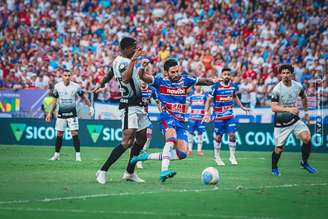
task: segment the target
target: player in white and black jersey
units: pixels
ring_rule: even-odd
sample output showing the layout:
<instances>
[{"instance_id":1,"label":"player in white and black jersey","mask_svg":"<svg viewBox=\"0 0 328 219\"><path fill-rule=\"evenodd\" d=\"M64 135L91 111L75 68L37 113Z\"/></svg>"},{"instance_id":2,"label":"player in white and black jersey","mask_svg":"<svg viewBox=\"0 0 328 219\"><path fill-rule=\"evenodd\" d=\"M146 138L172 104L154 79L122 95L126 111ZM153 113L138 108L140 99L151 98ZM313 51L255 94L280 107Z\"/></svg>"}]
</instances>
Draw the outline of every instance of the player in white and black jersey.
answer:
<instances>
[{"instance_id":1,"label":"player in white and black jersey","mask_svg":"<svg viewBox=\"0 0 328 219\"><path fill-rule=\"evenodd\" d=\"M71 72L65 69L62 74L63 80L55 85L53 93L54 100L51 106L50 112L46 115L46 121L49 122L51 121L53 113L57 105L57 116L56 123L55 127L57 131L57 135L54 155L49 160L60 160L60 151L62 144L63 135L66 127L68 127L71 132L76 153L76 161L81 161L80 148L80 144L78 136L78 131L79 127L76 107L77 97L80 96L89 107L91 117L94 113L94 110L87 96L78 84L75 83L70 80L71 76Z\"/></svg>"},{"instance_id":2,"label":"player in white and black jersey","mask_svg":"<svg viewBox=\"0 0 328 219\"><path fill-rule=\"evenodd\" d=\"M129 148L131 147L130 159L134 156L138 155L142 149L147 139L146 134L147 127L149 126L149 121L143 105L140 84L140 80L138 74L138 69L136 68L137 58L141 56L142 52L140 48L137 49L136 40L130 37L125 37L120 42L121 55L116 57L113 62L112 73L107 75L101 85L102 86L114 76L118 81L120 86L121 96L119 108L121 114L123 134L123 139L121 144L115 147L102 167L97 171L96 176L97 183L106 184L106 174L111 165ZM129 162L126 170L123 175L123 179L136 182L145 182L134 173L135 165ZM94 90L96 93L99 89L98 87Z\"/></svg>"},{"instance_id":3,"label":"player in white and black jersey","mask_svg":"<svg viewBox=\"0 0 328 219\"><path fill-rule=\"evenodd\" d=\"M288 64L280 66L279 71L282 80L275 86L272 92L272 111L275 112L275 125L274 132L275 148L272 154L272 174L277 177L281 175L277 165L283 151L283 147L289 135L292 133L304 143L301 149L302 153L302 158L300 163L301 167L308 171L310 173L317 173L316 169L312 167L307 163L311 152L311 134L309 129L305 123L299 119L299 110L296 105L298 95L302 98L303 105L305 113L304 119L308 121L309 117L307 110L307 97L301 84L293 80L292 81L293 73L293 66Z\"/></svg>"}]
</instances>

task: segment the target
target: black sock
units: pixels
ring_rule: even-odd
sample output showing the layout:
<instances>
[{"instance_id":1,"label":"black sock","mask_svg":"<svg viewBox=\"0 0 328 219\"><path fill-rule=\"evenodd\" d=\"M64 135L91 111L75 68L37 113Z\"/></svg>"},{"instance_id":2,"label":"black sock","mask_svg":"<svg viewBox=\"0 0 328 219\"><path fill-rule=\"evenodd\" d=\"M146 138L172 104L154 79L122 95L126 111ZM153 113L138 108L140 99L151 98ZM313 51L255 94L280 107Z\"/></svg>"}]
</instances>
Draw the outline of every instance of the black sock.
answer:
<instances>
[{"instance_id":1,"label":"black sock","mask_svg":"<svg viewBox=\"0 0 328 219\"><path fill-rule=\"evenodd\" d=\"M55 152L59 153L62 145L62 142L63 136L59 136L57 135L55 146Z\"/></svg>"},{"instance_id":2,"label":"black sock","mask_svg":"<svg viewBox=\"0 0 328 219\"><path fill-rule=\"evenodd\" d=\"M120 144L121 145L116 146L112 151L110 155L106 161L101 168L102 171L108 171L108 170L113 163L127 150Z\"/></svg>"},{"instance_id":3,"label":"black sock","mask_svg":"<svg viewBox=\"0 0 328 219\"><path fill-rule=\"evenodd\" d=\"M277 168L277 165L281 155L281 153L277 154L274 150L272 153L272 169Z\"/></svg>"},{"instance_id":4,"label":"black sock","mask_svg":"<svg viewBox=\"0 0 328 219\"><path fill-rule=\"evenodd\" d=\"M307 163L309 157L311 152L311 142L310 142L306 144L304 142L302 148L301 146L302 157L302 161L305 163Z\"/></svg>"},{"instance_id":5,"label":"black sock","mask_svg":"<svg viewBox=\"0 0 328 219\"><path fill-rule=\"evenodd\" d=\"M133 156L135 156L139 155L140 152L143 148L143 146L141 146L136 143L132 146L132 148L131 149L129 161L127 167L127 169L126 169L128 173L132 174L134 172L135 166L137 164L131 164L130 161L131 160Z\"/></svg>"},{"instance_id":6,"label":"black sock","mask_svg":"<svg viewBox=\"0 0 328 219\"><path fill-rule=\"evenodd\" d=\"M76 152L80 152L80 142L78 136L79 135L75 135L74 137L73 135L73 144Z\"/></svg>"}]
</instances>

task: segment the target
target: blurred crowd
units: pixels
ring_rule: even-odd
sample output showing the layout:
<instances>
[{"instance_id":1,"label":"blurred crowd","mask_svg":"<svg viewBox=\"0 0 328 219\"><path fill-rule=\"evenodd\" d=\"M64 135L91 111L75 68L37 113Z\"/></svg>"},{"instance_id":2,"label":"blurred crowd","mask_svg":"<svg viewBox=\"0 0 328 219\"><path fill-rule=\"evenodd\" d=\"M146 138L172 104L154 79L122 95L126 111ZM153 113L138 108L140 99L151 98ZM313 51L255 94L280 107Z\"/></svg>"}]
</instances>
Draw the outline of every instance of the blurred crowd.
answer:
<instances>
[{"instance_id":1,"label":"blurred crowd","mask_svg":"<svg viewBox=\"0 0 328 219\"><path fill-rule=\"evenodd\" d=\"M0 7L0 89L51 89L60 79L60 68L69 68L73 74L72 79L89 91L105 76L113 60L119 53L119 40L126 35L135 37L142 48L152 60L154 72L160 72L163 61L169 57L175 57L188 74L204 77L218 77L223 67L228 66L232 69L233 80L238 87L238 91L242 102L252 107L268 105L271 89L279 81L277 69L280 63L291 63L295 69L295 79L304 85L309 95L314 96L320 93L323 103L327 105L328 91L328 3L323 0L264 0L260 1L248 0L205 0L201 1L175 0L158 1L152 0L65 0L3 0ZM104 101L114 101L120 98L118 83L113 79L97 99Z\"/></svg>"}]
</instances>

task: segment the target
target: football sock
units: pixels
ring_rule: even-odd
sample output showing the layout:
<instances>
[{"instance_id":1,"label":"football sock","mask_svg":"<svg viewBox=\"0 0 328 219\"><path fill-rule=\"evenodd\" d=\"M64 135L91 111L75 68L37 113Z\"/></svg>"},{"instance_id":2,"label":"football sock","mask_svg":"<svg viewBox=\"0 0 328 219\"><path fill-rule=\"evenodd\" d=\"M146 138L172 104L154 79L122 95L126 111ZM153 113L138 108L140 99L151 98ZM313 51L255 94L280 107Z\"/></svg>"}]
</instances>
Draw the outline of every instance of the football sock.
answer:
<instances>
[{"instance_id":1,"label":"football sock","mask_svg":"<svg viewBox=\"0 0 328 219\"><path fill-rule=\"evenodd\" d=\"M170 162L171 156L170 152L173 148L174 146L174 142L172 141L167 141L165 145L164 146L162 154L162 165L161 169L162 171L164 170L168 170Z\"/></svg>"},{"instance_id":2,"label":"football sock","mask_svg":"<svg viewBox=\"0 0 328 219\"><path fill-rule=\"evenodd\" d=\"M76 152L80 152L80 142L78 136L79 135L76 135L72 137L73 139L73 144Z\"/></svg>"},{"instance_id":3,"label":"football sock","mask_svg":"<svg viewBox=\"0 0 328 219\"><path fill-rule=\"evenodd\" d=\"M277 165L281 155L281 153L277 154L274 150L272 153L272 169L277 168Z\"/></svg>"},{"instance_id":4,"label":"football sock","mask_svg":"<svg viewBox=\"0 0 328 219\"><path fill-rule=\"evenodd\" d=\"M63 136L59 136L57 135L55 146L55 152L59 153L62 145L62 142Z\"/></svg>"},{"instance_id":5,"label":"football sock","mask_svg":"<svg viewBox=\"0 0 328 219\"><path fill-rule=\"evenodd\" d=\"M203 135L201 134L199 135L198 136L198 140L197 151L202 151L203 137Z\"/></svg>"},{"instance_id":6,"label":"football sock","mask_svg":"<svg viewBox=\"0 0 328 219\"><path fill-rule=\"evenodd\" d=\"M136 163L132 164L130 162L132 157L135 156L139 155L140 152L143 148L143 146L141 146L136 143L132 146L130 153L129 161L128 164L127 169L126 169L129 174L132 174L134 171Z\"/></svg>"},{"instance_id":7,"label":"football sock","mask_svg":"<svg viewBox=\"0 0 328 219\"><path fill-rule=\"evenodd\" d=\"M162 160L162 153L150 153L148 156L147 160Z\"/></svg>"},{"instance_id":8,"label":"football sock","mask_svg":"<svg viewBox=\"0 0 328 219\"><path fill-rule=\"evenodd\" d=\"M143 150L146 151L149 147L151 140L151 136L149 139L148 136L145 144L143 147Z\"/></svg>"},{"instance_id":9,"label":"football sock","mask_svg":"<svg viewBox=\"0 0 328 219\"><path fill-rule=\"evenodd\" d=\"M116 146L112 151L110 155L106 161L101 168L102 171L108 171L108 170L113 163L126 151L126 147L125 149L121 143L120 145Z\"/></svg>"},{"instance_id":10,"label":"football sock","mask_svg":"<svg viewBox=\"0 0 328 219\"><path fill-rule=\"evenodd\" d=\"M307 162L311 152L311 142L307 143L307 144L305 143L304 142L301 148L302 155L302 159L304 163L308 163Z\"/></svg>"},{"instance_id":11,"label":"football sock","mask_svg":"<svg viewBox=\"0 0 328 219\"><path fill-rule=\"evenodd\" d=\"M213 144L214 142L214 156L215 158L219 158L220 156L221 142L217 142L214 138Z\"/></svg>"},{"instance_id":12,"label":"football sock","mask_svg":"<svg viewBox=\"0 0 328 219\"><path fill-rule=\"evenodd\" d=\"M188 134L188 150L191 151L192 151L193 143L193 134L189 133Z\"/></svg>"},{"instance_id":13,"label":"football sock","mask_svg":"<svg viewBox=\"0 0 328 219\"><path fill-rule=\"evenodd\" d=\"M231 157L235 157L236 147L236 142L234 141L235 142L229 141L228 145L229 145L230 158Z\"/></svg>"}]
</instances>

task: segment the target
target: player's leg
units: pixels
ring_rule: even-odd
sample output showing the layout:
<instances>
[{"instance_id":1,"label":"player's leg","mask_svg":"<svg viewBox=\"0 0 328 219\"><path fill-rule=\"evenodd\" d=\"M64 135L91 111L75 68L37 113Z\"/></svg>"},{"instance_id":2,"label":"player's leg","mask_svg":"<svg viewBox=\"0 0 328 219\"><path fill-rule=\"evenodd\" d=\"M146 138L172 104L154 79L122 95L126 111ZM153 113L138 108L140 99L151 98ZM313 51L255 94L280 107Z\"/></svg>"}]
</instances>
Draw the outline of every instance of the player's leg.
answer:
<instances>
[{"instance_id":1,"label":"player's leg","mask_svg":"<svg viewBox=\"0 0 328 219\"><path fill-rule=\"evenodd\" d=\"M222 129L223 131L223 122L220 120L215 120L214 123L214 142L215 140L214 149L214 156L216 164L220 166L224 166L225 165L221 158L221 154L220 156L221 150L221 143L223 134Z\"/></svg>"},{"instance_id":2,"label":"player's leg","mask_svg":"<svg viewBox=\"0 0 328 219\"><path fill-rule=\"evenodd\" d=\"M73 138L73 143L75 150L76 154L75 155L76 161L81 161L80 147L80 143L78 135L78 131L79 127L78 118L76 117L74 118L68 118L67 121L68 127L71 132L72 140Z\"/></svg>"},{"instance_id":3,"label":"player's leg","mask_svg":"<svg viewBox=\"0 0 328 219\"><path fill-rule=\"evenodd\" d=\"M152 125L150 125L147 129L147 133L146 135L147 139L145 144L144 145L143 149L141 150L146 151L147 151L147 150L149 147L152 137ZM142 161L138 161L136 164L136 167L139 169L143 169L143 166Z\"/></svg>"},{"instance_id":4,"label":"player's leg","mask_svg":"<svg viewBox=\"0 0 328 219\"><path fill-rule=\"evenodd\" d=\"M198 137L197 152L197 153L199 156L203 156L203 150L202 152L203 142L203 133L206 131L204 123L200 122L202 121L197 121L198 125L197 124Z\"/></svg>"},{"instance_id":5,"label":"player's leg","mask_svg":"<svg viewBox=\"0 0 328 219\"><path fill-rule=\"evenodd\" d=\"M59 160L60 158L60 152L62 145L63 138L65 127L66 129L67 124L66 119L58 118L56 120L55 128L57 131L56 141L55 146L55 151L54 155L48 160Z\"/></svg>"},{"instance_id":6,"label":"player's leg","mask_svg":"<svg viewBox=\"0 0 328 219\"><path fill-rule=\"evenodd\" d=\"M232 165L237 165L238 163L236 159L236 144L237 146L236 139L236 134L235 136L236 128L236 123L234 118L228 120L224 120L225 126L225 132L228 133L229 138L229 142L228 144L229 148L229 152L230 156L229 155L229 160Z\"/></svg>"},{"instance_id":7,"label":"player's leg","mask_svg":"<svg viewBox=\"0 0 328 219\"><path fill-rule=\"evenodd\" d=\"M281 175L280 171L278 167L278 162L280 159L281 155L283 151L283 146L285 143L288 137L292 131L292 127L285 127L279 128L275 127L274 130L274 137L275 145L276 145L273 152L272 153L272 175L275 176L279 176Z\"/></svg>"},{"instance_id":8,"label":"player's leg","mask_svg":"<svg viewBox=\"0 0 328 219\"><path fill-rule=\"evenodd\" d=\"M298 122L293 125L295 125L294 132L295 136L297 136L303 143L302 147L301 148L302 155L302 159L300 163L301 167L308 171L310 173L316 173L317 171L316 169L309 165L308 160L310 156L311 152L311 135L310 131L304 122L300 121L298 121Z\"/></svg>"},{"instance_id":9,"label":"player's leg","mask_svg":"<svg viewBox=\"0 0 328 219\"><path fill-rule=\"evenodd\" d=\"M192 154L192 150L194 137L195 125L196 121L191 119L189 119L188 122L187 131L188 129L188 152L186 152L190 155Z\"/></svg>"}]
</instances>

